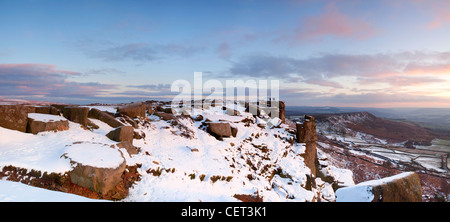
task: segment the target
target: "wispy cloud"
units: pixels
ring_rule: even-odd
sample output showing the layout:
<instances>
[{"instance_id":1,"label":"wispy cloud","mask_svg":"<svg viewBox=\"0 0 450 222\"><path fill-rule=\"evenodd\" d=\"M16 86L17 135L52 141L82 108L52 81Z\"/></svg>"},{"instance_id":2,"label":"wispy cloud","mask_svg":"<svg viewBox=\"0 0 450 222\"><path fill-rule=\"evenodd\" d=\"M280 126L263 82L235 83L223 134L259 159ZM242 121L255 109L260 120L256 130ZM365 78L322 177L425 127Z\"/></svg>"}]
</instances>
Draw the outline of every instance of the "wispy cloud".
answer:
<instances>
[{"instance_id":1,"label":"wispy cloud","mask_svg":"<svg viewBox=\"0 0 450 222\"><path fill-rule=\"evenodd\" d=\"M2 96L20 97L41 98L43 97L48 98L64 97L71 98L77 98L90 97L102 94L106 90L114 89L117 86L108 84L103 84L95 82L82 83L68 80L68 76L79 76L81 73L70 71L57 69L56 65L46 64L0 64L0 91Z\"/></svg>"},{"instance_id":2,"label":"wispy cloud","mask_svg":"<svg viewBox=\"0 0 450 222\"><path fill-rule=\"evenodd\" d=\"M307 83L337 88L341 88L344 83L334 81L333 78L349 76L356 77L360 83L382 82L397 86L403 86L414 85L445 81L441 77L450 73L450 52L426 52L417 51L409 52L350 55L352 54L323 54L318 56L301 59L283 56L261 55L253 55L245 57L238 61L233 63L229 71L233 75L255 77L277 77L286 81L306 82Z\"/></svg>"},{"instance_id":3,"label":"wispy cloud","mask_svg":"<svg viewBox=\"0 0 450 222\"><path fill-rule=\"evenodd\" d=\"M352 16L341 12L334 2L326 4L322 13L317 15L304 18L302 18L296 28L283 34L275 40L278 42L284 42L286 41L290 43L313 42L321 42L324 37L334 37L361 40L367 39L379 33L379 29L366 19Z\"/></svg>"},{"instance_id":4,"label":"wispy cloud","mask_svg":"<svg viewBox=\"0 0 450 222\"><path fill-rule=\"evenodd\" d=\"M100 42L86 39L78 42L78 48L82 50L87 55L92 58L97 58L107 62L128 61L145 62L160 61L165 59L182 58L191 56L201 52L205 49L204 47L177 43L157 44L153 44L145 42L136 42L121 44L117 44L106 41Z\"/></svg>"}]
</instances>

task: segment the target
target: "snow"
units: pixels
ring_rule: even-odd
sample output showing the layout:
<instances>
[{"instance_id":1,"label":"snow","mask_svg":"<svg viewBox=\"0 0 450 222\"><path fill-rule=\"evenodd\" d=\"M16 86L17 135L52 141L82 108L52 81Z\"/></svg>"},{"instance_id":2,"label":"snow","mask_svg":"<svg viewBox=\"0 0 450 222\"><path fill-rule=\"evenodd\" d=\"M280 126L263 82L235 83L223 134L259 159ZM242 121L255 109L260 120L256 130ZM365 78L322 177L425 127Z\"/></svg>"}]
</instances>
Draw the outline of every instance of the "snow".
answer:
<instances>
[{"instance_id":1,"label":"snow","mask_svg":"<svg viewBox=\"0 0 450 222\"><path fill-rule=\"evenodd\" d=\"M392 176L377 180L372 180L360 183L354 186L352 186L341 188L336 191L336 202L370 202L373 200L374 196L372 192L373 187L377 186L397 180L408 176L415 173L413 172L405 172Z\"/></svg>"},{"instance_id":2,"label":"snow","mask_svg":"<svg viewBox=\"0 0 450 222\"><path fill-rule=\"evenodd\" d=\"M117 109L117 106L81 106L83 107L87 107L91 109L95 108L101 111L104 111L112 113L116 113Z\"/></svg>"},{"instance_id":3,"label":"snow","mask_svg":"<svg viewBox=\"0 0 450 222\"><path fill-rule=\"evenodd\" d=\"M116 168L120 166L124 161L124 159L120 151L111 147L107 145L95 143L79 143L77 144L69 145L64 155L73 161L86 165L101 168Z\"/></svg>"},{"instance_id":4,"label":"snow","mask_svg":"<svg viewBox=\"0 0 450 222\"><path fill-rule=\"evenodd\" d=\"M370 202L373 200L374 196L372 192L372 186L368 185L357 185L355 186L347 187L338 189L336 192L336 202Z\"/></svg>"},{"instance_id":5,"label":"snow","mask_svg":"<svg viewBox=\"0 0 450 222\"><path fill-rule=\"evenodd\" d=\"M0 180L0 202L105 202L105 200L101 200L91 199L84 197L72 194L49 190L35 187L27 185L17 182L8 181L4 180Z\"/></svg>"},{"instance_id":6,"label":"snow","mask_svg":"<svg viewBox=\"0 0 450 222\"><path fill-rule=\"evenodd\" d=\"M31 118L37 121L45 122L58 121L63 121L67 120L67 119L61 116L55 115L46 114L34 113L28 113L28 118Z\"/></svg>"},{"instance_id":7,"label":"snow","mask_svg":"<svg viewBox=\"0 0 450 222\"><path fill-rule=\"evenodd\" d=\"M69 159L63 158L63 155L69 151L74 151L72 146L75 143L82 143L83 146L89 147L94 143L99 143L91 146L101 146L98 144L112 145L117 143L101 134L82 129L80 124L69 121L69 130L53 132L42 132L36 135L7 129L0 127L0 168L6 166L10 165L30 170L32 169L50 173L64 173L72 169ZM93 155L99 155L104 153L100 152L98 153L93 153ZM85 161L90 161L87 155ZM79 160L82 162L85 160Z\"/></svg>"},{"instance_id":8,"label":"snow","mask_svg":"<svg viewBox=\"0 0 450 222\"><path fill-rule=\"evenodd\" d=\"M36 135L0 128L0 168L10 165L31 170L39 170L43 172L65 173L73 169L70 160L86 165L107 168L115 168L125 160L128 166L140 164L138 171L142 178L130 188L128 196L122 201L176 201L239 201L232 196L236 194L258 195L266 201L310 201L317 200L319 195L330 201L334 201L334 193L330 183L318 180L319 187L306 190L307 175L312 171L305 165L302 155L306 149L304 144L292 144L288 141L294 136L286 131L287 125L281 123L280 118L256 120L251 114L243 112L243 107L234 107L241 112L238 116L227 115L220 105L206 110L193 110L192 115L202 114L205 118L201 121L194 121L189 118L179 118L175 120L165 121L150 114L146 123L140 122L137 131L145 134L145 138L133 140L133 145L140 148L140 153L129 156L124 149L118 149L115 142L104 136L114 128L98 120L89 119L100 127L91 131L81 128L80 124L69 121L69 131L43 132ZM205 131L201 126L207 118L213 121L226 121L238 129L237 136L218 140ZM1 186L9 187L10 194L6 195L0 190L0 200L25 201L33 200L46 201L45 195L39 196L45 199L19 197L16 193L23 186L2 181ZM328 174L338 178L340 184L353 184L351 172L328 166ZM91 108L115 112L115 107L89 106ZM27 186L26 191L40 194L41 190L37 191ZM30 115L50 121L50 116ZM251 119L255 124L240 122L246 118ZM256 124L266 122L267 127L261 128ZM70 200L72 196L66 196L59 201ZM51 194L47 194L51 201Z\"/></svg>"}]
</instances>

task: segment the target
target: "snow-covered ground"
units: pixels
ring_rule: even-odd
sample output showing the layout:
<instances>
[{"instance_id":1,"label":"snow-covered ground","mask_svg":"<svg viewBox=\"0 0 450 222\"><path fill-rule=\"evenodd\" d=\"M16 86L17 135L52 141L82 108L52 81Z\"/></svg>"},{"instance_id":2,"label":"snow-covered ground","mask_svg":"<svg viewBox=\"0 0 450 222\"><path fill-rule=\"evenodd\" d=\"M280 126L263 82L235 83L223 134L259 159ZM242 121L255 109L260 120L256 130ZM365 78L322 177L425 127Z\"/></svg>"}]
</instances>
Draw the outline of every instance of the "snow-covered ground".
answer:
<instances>
[{"instance_id":1,"label":"snow-covered ground","mask_svg":"<svg viewBox=\"0 0 450 222\"><path fill-rule=\"evenodd\" d=\"M3 180L0 180L0 202L103 202L106 200L100 200L92 199L72 194L49 190L35 187L23 184L19 182L15 182Z\"/></svg>"},{"instance_id":2,"label":"snow-covered ground","mask_svg":"<svg viewBox=\"0 0 450 222\"><path fill-rule=\"evenodd\" d=\"M105 136L113 128L98 120L89 119L100 127L91 131L83 129L79 124L69 121L69 130L54 132L41 132L36 135L0 128L0 168L11 165L17 167L44 172L66 173L72 169L71 160L88 165L100 167L113 167L118 165L123 155L129 166L140 164L138 171L141 175L141 181L136 181L129 191L129 195L122 201L239 201L232 196L244 194L262 197L264 201L313 201L317 200L334 201L335 197L331 184L324 182L320 178L316 179L317 188L307 188L307 177L310 173L310 169L306 167L302 155L305 151L305 145L293 143L293 135L287 132L287 125L282 124L277 128L272 127L279 124L278 120L269 121L265 126L257 123L266 122L261 119L255 119L251 114L242 112L240 116L230 116L225 114L221 107L211 107L211 110L197 110L191 115L195 118L199 112L204 118L200 121L194 121L190 118L180 118L170 121L163 121L154 115L148 116L148 121L140 121L137 132L144 133L145 137L141 139L134 139L133 144L141 149L137 155L129 155L126 150L117 148L116 143ZM0 181L0 201L86 201L90 200L75 195L58 193L9 181ZM237 136L218 140L203 129L202 124L207 119L214 121L225 121L238 128ZM324 171L340 180L342 184L353 184L351 171L330 166ZM115 112L115 107L95 107L103 110ZM250 125L245 119L256 122ZM43 115L38 118L48 118Z\"/></svg>"}]
</instances>

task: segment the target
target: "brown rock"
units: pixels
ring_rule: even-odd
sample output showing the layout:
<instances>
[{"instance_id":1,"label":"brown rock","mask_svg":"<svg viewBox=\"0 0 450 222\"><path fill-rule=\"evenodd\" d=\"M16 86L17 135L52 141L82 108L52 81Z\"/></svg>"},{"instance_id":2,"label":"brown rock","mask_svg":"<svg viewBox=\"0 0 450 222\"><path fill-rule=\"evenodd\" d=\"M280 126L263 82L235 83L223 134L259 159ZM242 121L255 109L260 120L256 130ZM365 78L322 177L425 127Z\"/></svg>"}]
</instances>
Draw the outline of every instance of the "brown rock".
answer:
<instances>
[{"instance_id":1,"label":"brown rock","mask_svg":"<svg viewBox=\"0 0 450 222\"><path fill-rule=\"evenodd\" d=\"M305 116L305 120L303 124L297 123L296 128L297 128L296 137L298 143L302 143L313 142L317 141L317 133L315 121L314 117L309 116Z\"/></svg>"},{"instance_id":2,"label":"brown rock","mask_svg":"<svg viewBox=\"0 0 450 222\"><path fill-rule=\"evenodd\" d=\"M118 112L126 115L130 117L131 118L141 117L145 117L146 110L146 106L144 103L140 102L138 103L133 103L119 107L118 110Z\"/></svg>"},{"instance_id":3,"label":"brown rock","mask_svg":"<svg viewBox=\"0 0 450 222\"><path fill-rule=\"evenodd\" d=\"M34 112L36 113L47 114L58 115L60 114L60 110L55 107L51 106L36 106Z\"/></svg>"},{"instance_id":4,"label":"brown rock","mask_svg":"<svg viewBox=\"0 0 450 222\"><path fill-rule=\"evenodd\" d=\"M301 155L304 159L304 162L307 167L310 168L310 169L314 179L317 175L319 167L319 164L317 156L317 152L316 143L314 142L307 142L306 145L305 153Z\"/></svg>"},{"instance_id":5,"label":"brown rock","mask_svg":"<svg viewBox=\"0 0 450 222\"><path fill-rule=\"evenodd\" d=\"M126 163L124 158L124 162L116 168L102 168L91 166L87 166L77 163L73 170L69 172L71 182L80 186L88 188L96 192L101 194L105 194L114 188L118 184L122 181L121 177L126 167Z\"/></svg>"},{"instance_id":6,"label":"brown rock","mask_svg":"<svg viewBox=\"0 0 450 222\"><path fill-rule=\"evenodd\" d=\"M336 191L337 201L360 201L360 199L364 199L364 201L379 202L422 202L422 190L419 177L414 171L409 173L404 173L390 177L385 178L378 180L367 181L353 186L341 188ZM360 191L364 189L364 193Z\"/></svg>"},{"instance_id":7,"label":"brown rock","mask_svg":"<svg viewBox=\"0 0 450 222\"><path fill-rule=\"evenodd\" d=\"M89 119L90 118L92 118L97 119L108 124L110 126L116 128L124 125L113 116L107 113L95 108L91 108L88 114Z\"/></svg>"},{"instance_id":8,"label":"brown rock","mask_svg":"<svg viewBox=\"0 0 450 222\"><path fill-rule=\"evenodd\" d=\"M88 116L89 108L87 107L80 107L70 106L68 107L64 107L63 112L64 117L71 121L78 123L84 126L87 126L88 122Z\"/></svg>"},{"instance_id":9,"label":"brown rock","mask_svg":"<svg viewBox=\"0 0 450 222\"><path fill-rule=\"evenodd\" d=\"M122 126L118 128L109 132L106 136L112 140L115 141L119 142L126 141L132 144L134 134L134 130L132 126Z\"/></svg>"},{"instance_id":10,"label":"brown rock","mask_svg":"<svg viewBox=\"0 0 450 222\"><path fill-rule=\"evenodd\" d=\"M22 105L0 105L0 126L8 129L21 131L22 132L26 132L28 121L28 109L30 109Z\"/></svg>"},{"instance_id":11,"label":"brown rock","mask_svg":"<svg viewBox=\"0 0 450 222\"><path fill-rule=\"evenodd\" d=\"M236 127L231 127L231 135L234 137L236 137L238 130L238 128Z\"/></svg>"},{"instance_id":12,"label":"brown rock","mask_svg":"<svg viewBox=\"0 0 450 222\"><path fill-rule=\"evenodd\" d=\"M217 123L210 122L208 125L207 132L214 136L219 138L224 137L229 137L232 135L231 128L230 124L228 123L219 122Z\"/></svg>"},{"instance_id":13,"label":"brown rock","mask_svg":"<svg viewBox=\"0 0 450 222\"><path fill-rule=\"evenodd\" d=\"M422 202L422 191L419 176L415 173L408 174L403 177L395 179L385 183L382 183L373 187L374 198L372 202Z\"/></svg>"},{"instance_id":14,"label":"brown rock","mask_svg":"<svg viewBox=\"0 0 450 222\"><path fill-rule=\"evenodd\" d=\"M69 124L67 120L51 121L46 122L34 120L33 118L28 118L28 120L27 133L31 133L36 134L40 132L49 131L59 131L68 130L69 128Z\"/></svg>"},{"instance_id":15,"label":"brown rock","mask_svg":"<svg viewBox=\"0 0 450 222\"><path fill-rule=\"evenodd\" d=\"M158 112L153 113L157 116L161 117L161 119L166 121L171 120L175 118L173 114L170 113Z\"/></svg>"},{"instance_id":16,"label":"brown rock","mask_svg":"<svg viewBox=\"0 0 450 222\"><path fill-rule=\"evenodd\" d=\"M281 119L282 123L285 123L285 103L284 101L280 101L279 104L279 118Z\"/></svg>"},{"instance_id":17,"label":"brown rock","mask_svg":"<svg viewBox=\"0 0 450 222\"><path fill-rule=\"evenodd\" d=\"M116 145L120 148L125 148L130 155L135 154L139 153L138 152L138 148L133 145L133 144L128 141L123 141L119 143Z\"/></svg>"}]
</instances>

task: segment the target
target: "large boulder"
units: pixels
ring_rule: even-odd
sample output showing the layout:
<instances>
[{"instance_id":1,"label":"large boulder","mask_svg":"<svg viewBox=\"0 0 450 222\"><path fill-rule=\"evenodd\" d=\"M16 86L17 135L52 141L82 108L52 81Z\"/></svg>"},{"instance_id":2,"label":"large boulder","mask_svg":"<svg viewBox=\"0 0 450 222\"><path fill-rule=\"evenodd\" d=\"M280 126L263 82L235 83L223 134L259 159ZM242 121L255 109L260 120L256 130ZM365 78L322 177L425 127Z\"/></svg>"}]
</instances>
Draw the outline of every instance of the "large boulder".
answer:
<instances>
[{"instance_id":1,"label":"large boulder","mask_svg":"<svg viewBox=\"0 0 450 222\"><path fill-rule=\"evenodd\" d=\"M124 125L113 116L108 113L107 113L95 108L91 108L88 114L89 119L90 118L92 118L97 119L108 124L110 126L116 128Z\"/></svg>"},{"instance_id":2,"label":"large boulder","mask_svg":"<svg viewBox=\"0 0 450 222\"><path fill-rule=\"evenodd\" d=\"M56 107L52 106L36 106L34 112L37 113L46 114L59 115L60 113L60 109L59 111Z\"/></svg>"},{"instance_id":3,"label":"large boulder","mask_svg":"<svg viewBox=\"0 0 450 222\"><path fill-rule=\"evenodd\" d=\"M112 148L107 145L90 143L80 143L71 145L67 149L67 153L64 154L65 157L70 159L73 169L68 173L70 177L71 182L78 185L92 190L101 194L105 194L112 190L122 181L121 177L126 168L126 161L122 154L119 150Z\"/></svg>"},{"instance_id":4,"label":"large boulder","mask_svg":"<svg viewBox=\"0 0 450 222\"><path fill-rule=\"evenodd\" d=\"M226 122L209 122L208 125L207 132L214 136L218 138L226 137L230 137L232 136L232 132L230 124Z\"/></svg>"},{"instance_id":5,"label":"large boulder","mask_svg":"<svg viewBox=\"0 0 450 222\"><path fill-rule=\"evenodd\" d=\"M21 131L22 132L26 132L28 121L28 116L27 116L29 108L22 105L0 105L0 126L8 129Z\"/></svg>"},{"instance_id":6,"label":"large boulder","mask_svg":"<svg viewBox=\"0 0 450 222\"><path fill-rule=\"evenodd\" d=\"M64 117L71 121L78 123L84 126L87 126L88 124L88 118L89 108L87 107L83 107L69 106L63 108L63 113Z\"/></svg>"},{"instance_id":7,"label":"large boulder","mask_svg":"<svg viewBox=\"0 0 450 222\"><path fill-rule=\"evenodd\" d=\"M132 103L127 105L121 106L118 108L118 112L126 115L130 117L131 118L141 117L145 117L146 111L146 106L144 103L140 102L138 103Z\"/></svg>"},{"instance_id":8,"label":"large boulder","mask_svg":"<svg viewBox=\"0 0 450 222\"><path fill-rule=\"evenodd\" d=\"M44 114L36 113L29 113L28 116L28 120L27 133L31 133L36 134L40 132L49 131L60 131L67 130L69 129L69 125L68 120L60 116Z\"/></svg>"},{"instance_id":9,"label":"large boulder","mask_svg":"<svg viewBox=\"0 0 450 222\"><path fill-rule=\"evenodd\" d=\"M124 141L128 142L132 144L134 134L134 130L132 126L120 126L122 127L118 127L118 128L111 131L106 135L107 137L114 141L120 142Z\"/></svg>"},{"instance_id":10,"label":"large boulder","mask_svg":"<svg viewBox=\"0 0 450 222\"><path fill-rule=\"evenodd\" d=\"M367 181L353 186L338 189L336 192L336 201L341 202L422 202L422 191L419 176L414 172L406 172L390 177L378 180Z\"/></svg>"},{"instance_id":11,"label":"large boulder","mask_svg":"<svg viewBox=\"0 0 450 222\"><path fill-rule=\"evenodd\" d=\"M170 113L160 112L154 112L154 115L159 116L161 119L166 121L171 120L175 118L174 114Z\"/></svg>"}]
</instances>

